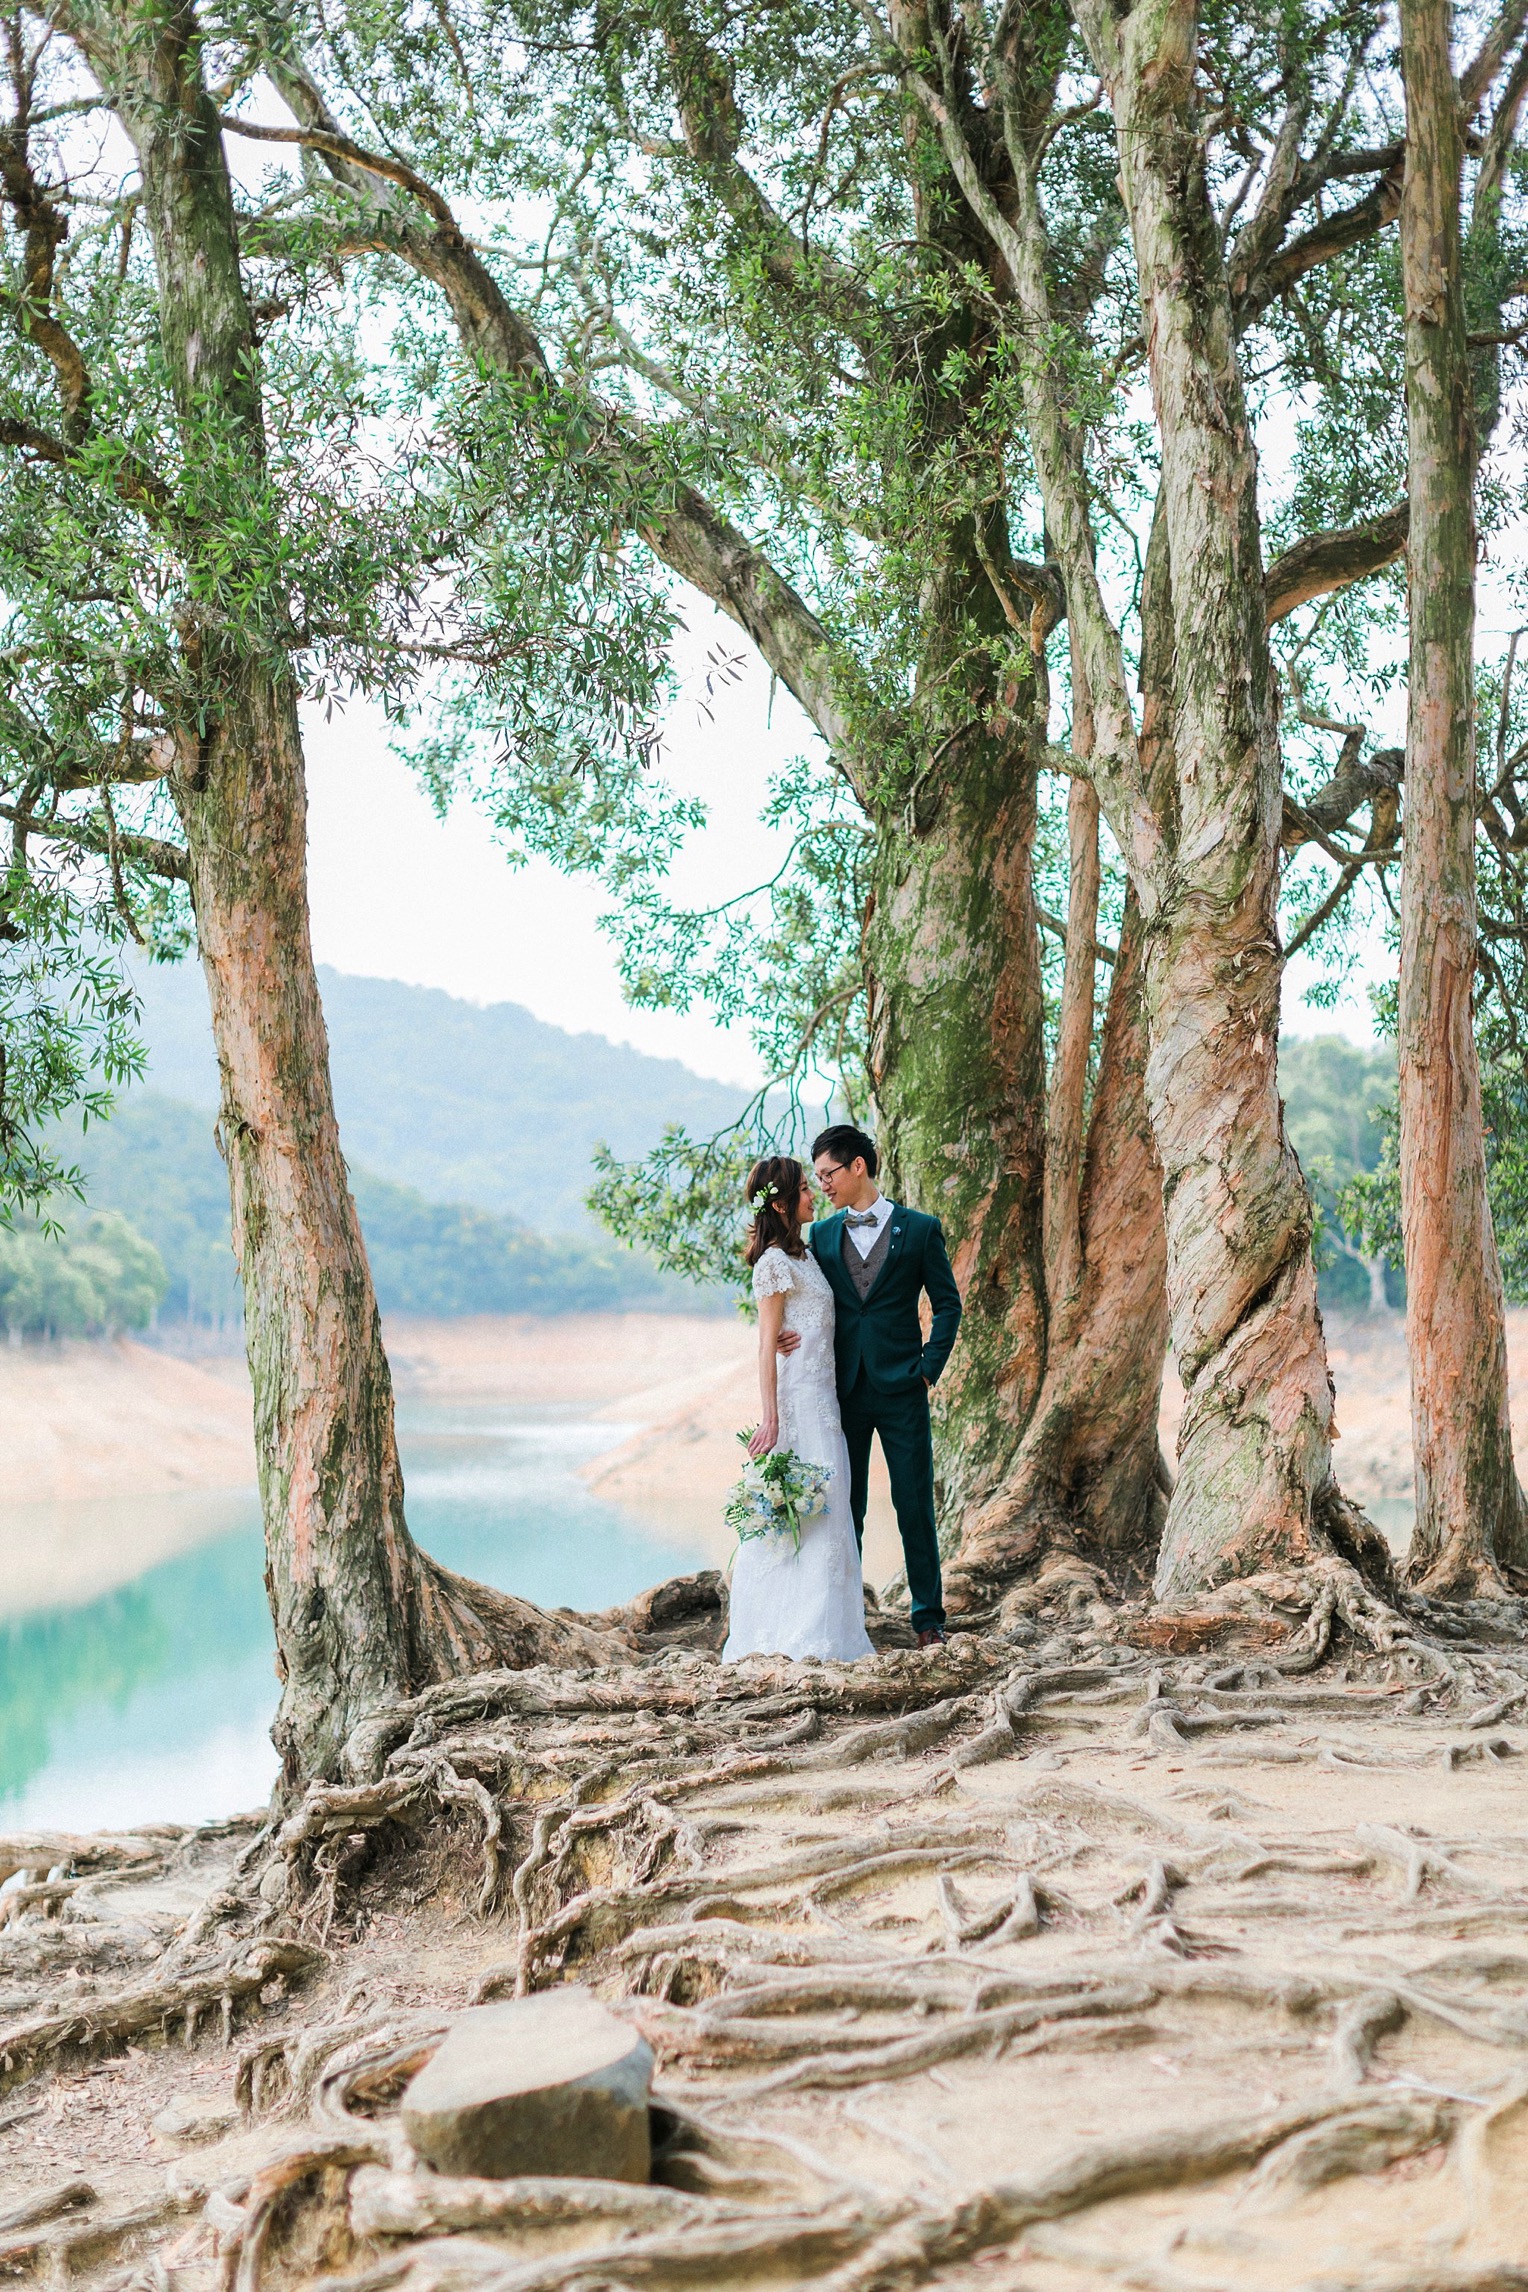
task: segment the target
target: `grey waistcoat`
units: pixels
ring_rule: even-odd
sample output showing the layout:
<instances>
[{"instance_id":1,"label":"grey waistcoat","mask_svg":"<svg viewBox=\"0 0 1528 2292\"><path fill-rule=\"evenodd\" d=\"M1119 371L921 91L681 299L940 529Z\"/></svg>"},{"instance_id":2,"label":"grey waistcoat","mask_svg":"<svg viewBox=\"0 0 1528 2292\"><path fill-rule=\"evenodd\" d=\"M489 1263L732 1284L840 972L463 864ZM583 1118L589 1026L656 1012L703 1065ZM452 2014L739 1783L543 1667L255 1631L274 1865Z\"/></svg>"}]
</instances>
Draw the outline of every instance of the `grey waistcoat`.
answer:
<instances>
[{"instance_id":1,"label":"grey waistcoat","mask_svg":"<svg viewBox=\"0 0 1528 2292\"><path fill-rule=\"evenodd\" d=\"M842 1261L861 1300L866 1299L885 1262L888 1253L893 1220L888 1218L883 1224L870 1251L863 1257L847 1228L843 1238Z\"/></svg>"}]
</instances>

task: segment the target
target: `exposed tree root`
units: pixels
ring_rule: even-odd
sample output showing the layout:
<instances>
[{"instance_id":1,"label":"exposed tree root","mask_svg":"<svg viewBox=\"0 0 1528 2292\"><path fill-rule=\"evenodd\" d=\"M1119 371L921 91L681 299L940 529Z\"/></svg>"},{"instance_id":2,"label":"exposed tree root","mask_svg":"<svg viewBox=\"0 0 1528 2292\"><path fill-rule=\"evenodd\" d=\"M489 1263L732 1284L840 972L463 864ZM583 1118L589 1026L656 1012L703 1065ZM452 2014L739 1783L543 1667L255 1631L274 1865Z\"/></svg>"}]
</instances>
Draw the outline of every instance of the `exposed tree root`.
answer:
<instances>
[{"instance_id":1,"label":"exposed tree root","mask_svg":"<svg viewBox=\"0 0 1528 2292\"><path fill-rule=\"evenodd\" d=\"M1528 1694L1528 1662L1484 1614L1450 1636L1421 1605L1386 1606L1336 1563L1314 1586L1269 1579L1229 1588L1212 1638L1177 1656L1138 1640L1136 1610L1015 1609L1011 1626L849 1667L759 1664L721 1673L704 1649L679 1647L609 1669L496 1672L436 1689L356 1730L343 1783L319 1787L258 1836L231 1836L201 1909L176 1931L113 1919L111 1888L195 1863L194 1839L116 1841L88 1868L14 1855L0 1973L37 1984L85 1951L100 1968L80 1996L12 2020L0 2036L9 2082L126 2042L231 2032L237 2013L322 1966L318 1937L346 1963L371 1917L445 1895L482 1943L450 1998L325 1977L321 2012L291 2011L244 2046L233 2080L248 2143L227 2168L176 2168L206 2212L177 2229L174 2292L211 2292L214 2259L225 2292L285 2292L320 2281L427 2292L755 2284L853 2292L941 2281L1034 2230L1136 2192L1233 2188L1260 2236L1354 2178L1415 2171L1429 2188L1528 2043L1528 1851L1514 1829L1445 1810L1484 1805ZM572 1979L594 1982L653 2042L666 2124L653 2187L451 2180L419 2170L402 2136L398 2100L463 2003ZM154 2226L87 2194L71 2212L9 2221L18 2265L98 2274L165 2246L181 2196ZM980 2170L974 2154L1004 2126L1046 2128L1045 2063L1088 2090L1137 2096L1136 2127ZM1349 1814L1311 1829L1257 1793L1270 1777L1305 1773ZM1216 2110L1172 2108L1176 2064L1245 2063ZM1139 2244L1093 2274L1166 2284L1165 2262ZM937 2132L952 2108L968 2132Z\"/></svg>"},{"instance_id":2,"label":"exposed tree root","mask_svg":"<svg viewBox=\"0 0 1528 2292\"><path fill-rule=\"evenodd\" d=\"M296 1940L272 1939L245 1942L227 1959L200 1972L148 1983L0 2027L0 2091L34 2074L45 2063L60 2056L108 2051L148 2033L179 2034L190 2044L205 2016L216 2014L226 2043L241 2006L272 1984L302 1978L323 1962L321 1953Z\"/></svg>"}]
</instances>

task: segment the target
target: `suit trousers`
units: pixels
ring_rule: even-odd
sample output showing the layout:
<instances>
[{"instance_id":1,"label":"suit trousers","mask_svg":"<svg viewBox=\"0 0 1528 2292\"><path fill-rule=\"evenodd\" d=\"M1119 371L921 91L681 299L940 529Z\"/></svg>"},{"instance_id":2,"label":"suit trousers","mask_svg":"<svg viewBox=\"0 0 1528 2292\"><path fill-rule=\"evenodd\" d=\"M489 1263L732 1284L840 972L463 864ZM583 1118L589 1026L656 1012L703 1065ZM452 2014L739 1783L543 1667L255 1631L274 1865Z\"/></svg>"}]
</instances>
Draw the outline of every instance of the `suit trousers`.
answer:
<instances>
[{"instance_id":1,"label":"suit trousers","mask_svg":"<svg viewBox=\"0 0 1528 2292\"><path fill-rule=\"evenodd\" d=\"M857 1541L862 1551L872 1437L878 1434L887 1464L911 1598L911 1621L915 1630L944 1627L942 1584L935 1515L933 1457L927 1389L919 1379L909 1390L889 1393L874 1389L862 1367L851 1391L841 1398L841 1412L850 1465L850 1503Z\"/></svg>"}]
</instances>

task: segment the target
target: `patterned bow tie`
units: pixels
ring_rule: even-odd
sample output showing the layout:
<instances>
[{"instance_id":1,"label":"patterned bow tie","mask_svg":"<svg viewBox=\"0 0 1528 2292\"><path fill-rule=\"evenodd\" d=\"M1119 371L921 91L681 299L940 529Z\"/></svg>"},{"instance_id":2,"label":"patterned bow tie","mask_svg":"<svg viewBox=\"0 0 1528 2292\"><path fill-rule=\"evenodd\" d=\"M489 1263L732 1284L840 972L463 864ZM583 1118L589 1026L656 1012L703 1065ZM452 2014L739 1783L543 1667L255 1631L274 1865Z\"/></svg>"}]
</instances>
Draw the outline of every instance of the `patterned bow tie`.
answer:
<instances>
[{"instance_id":1,"label":"patterned bow tie","mask_svg":"<svg viewBox=\"0 0 1528 2292\"><path fill-rule=\"evenodd\" d=\"M860 1228L876 1225L879 1221L879 1214L874 1208L863 1212L846 1211L846 1224L848 1228Z\"/></svg>"}]
</instances>

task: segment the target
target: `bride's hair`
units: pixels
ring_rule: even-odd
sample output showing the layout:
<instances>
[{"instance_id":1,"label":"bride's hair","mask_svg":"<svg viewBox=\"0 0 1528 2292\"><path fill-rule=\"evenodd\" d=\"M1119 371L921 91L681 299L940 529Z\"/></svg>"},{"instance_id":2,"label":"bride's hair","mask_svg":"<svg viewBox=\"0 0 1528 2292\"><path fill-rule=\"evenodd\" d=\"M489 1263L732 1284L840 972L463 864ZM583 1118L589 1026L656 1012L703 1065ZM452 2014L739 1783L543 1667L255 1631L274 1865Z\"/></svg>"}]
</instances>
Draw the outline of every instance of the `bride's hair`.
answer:
<instances>
[{"instance_id":1,"label":"bride's hair","mask_svg":"<svg viewBox=\"0 0 1528 2292\"><path fill-rule=\"evenodd\" d=\"M749 1172L744 1195L754 1213L744 1248L745 1263L752 1268L770 1246L778 1247L791 1257L805 1257L797 1211L804 1178L803 1166L791 1157L760 1158Z\"/></svg>"}]
</instances>

